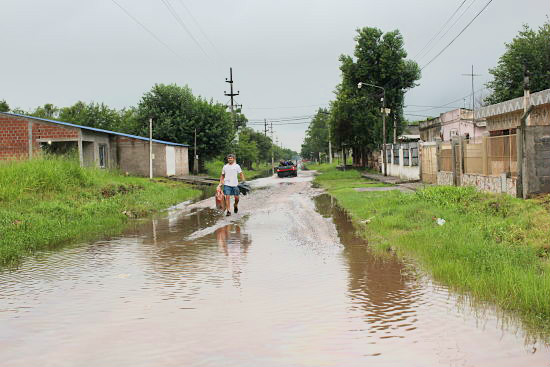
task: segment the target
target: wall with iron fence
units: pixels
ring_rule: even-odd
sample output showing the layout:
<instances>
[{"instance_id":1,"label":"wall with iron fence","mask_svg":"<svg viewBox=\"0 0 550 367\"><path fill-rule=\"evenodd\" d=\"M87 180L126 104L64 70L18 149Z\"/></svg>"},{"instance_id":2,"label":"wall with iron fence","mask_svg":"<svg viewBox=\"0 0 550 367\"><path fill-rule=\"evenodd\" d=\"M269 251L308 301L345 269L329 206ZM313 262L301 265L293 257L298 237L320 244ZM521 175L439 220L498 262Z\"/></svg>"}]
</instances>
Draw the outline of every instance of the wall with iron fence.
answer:
<instances>
[{"instance_id":1,"label":"wall with iron fence","mask_svg":"<svg viewBox=\"0 0 550 367\"><path fill-rule=\"evenodd\" d=\"M474 186L480 190L498 193L506 193L516 197L517 189L517 154L516 135L508 135L494 137L484 136L475 140L458 137L449 142L439 142L428 144L421 144L422 165L427 164L434 165L433 155L435 154L436 178L434 182L433 175L428 169L422 169L422 181L427 183L435 183L439 185ZM425 176L424 172L429 172Z\"/></svg>"},{"instance_id":2,"label":"wall with iron fence","mask_svg":"<svg viewBox=\"0 0 550 367\"><path fill-rule=\"evenodd\" d=\"M403 180L408 181L420 179L420 162L419 143L415 142L410 143L386 144L386 151L387 173L390 176L398 177Z\"/></svg>"}]
</instances>

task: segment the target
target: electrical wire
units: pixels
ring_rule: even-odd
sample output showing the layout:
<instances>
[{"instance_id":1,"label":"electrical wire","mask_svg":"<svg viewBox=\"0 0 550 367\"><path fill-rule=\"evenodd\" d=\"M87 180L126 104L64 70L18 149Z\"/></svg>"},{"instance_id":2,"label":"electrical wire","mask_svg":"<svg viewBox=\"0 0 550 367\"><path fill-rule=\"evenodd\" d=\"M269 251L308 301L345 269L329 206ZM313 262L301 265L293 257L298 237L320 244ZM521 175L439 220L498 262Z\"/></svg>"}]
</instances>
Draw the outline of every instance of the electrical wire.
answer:
<instances>
[{"instance_id":1,"label":"electrical wire","mask_svg":"<svg viewBox=\"0 0 550 367\"><path fill-rule=\"evenodd\" d=\"M264 109L289 109L298 108L317 107L325 106L328 104L318 104L314 105L294 106L290 106L270 107L247 107L247 109L257 110Z\"/></svg>"},{"instance_id":2,"label":"electrical wire","mask_svg":"<svg viewBox=\"0 0 550 367\"><path fill-rule=\"evenodd\" d=\"M210 57L198 41L193 35L176 11L172 6L167 0L160 0L166 7L175 19L176 21L181 27L189 36L200 49L209 60L211 58Z\"/></svg>"},{"instance_id":3,"label":"electrical wire","mask_svg":"<svg viewBox=\"0 0 550 367\"><path fill-rule=\"evenodd\" d=\"M196 25L200 32L216 52L223 60L223 55L210 39L199 23L185 4L183 0L179 0L179 2L189 15L190 17Z\"/></svg>"},{"instance_id":4,"label":"electrical wire","mask_svg":"<svg viewBox=\"0 0 550 367\"><path fill-rule=\"evenodd\" d=\"M135 17L127 10L120 4L115 0L111 0L114 4L118 6L124 13L136 23L151 36L158 42L165 47L174 54L174 55L183 60L186 61L186 59L175 51L167 44L164 42Z\"/></svg>"},{"instance_id":5,"label":"electrical wire","mask_svg":"<svg viewBox=\"0 0 550 367\"><path fill-rule=\"evenodd\" d=\"M444 23L442 27L439 30L424 46L412 59L416 59L419 54L436 38L443 30L449 22L456 14L464 4L467 0L463 0L461 4L459 6L453 13Z\"/></svg>"},{"instance_id":6,"label":"electrical wire","mask_svg":"<svg viewBox=\"0 0 550 367\"><path fill-rule=\"evenodd\" d=\"M438 43L447 35L462 18L468 11L471 7L477 0L473 0L468 6L458 17L453 23L444 33L444 34L439 37L432 46L431 46L422 54L418 60L419 61L421 60L429 54L431 50L433 50Z\"/></svg>"},{"instance_id":7,"label":"electrical wire","mask_svg":"<svg viewBox=\"0 0 550 367\"><path fill-rule=\"evenodd\" d=\"M493 0L489 0L486 4L476 15L459 33L459 34L452 39L442 50L420 69L422 70L432 63L438 57L459 37L473 22L488 6Z\"/></svg>"}]
</instances>

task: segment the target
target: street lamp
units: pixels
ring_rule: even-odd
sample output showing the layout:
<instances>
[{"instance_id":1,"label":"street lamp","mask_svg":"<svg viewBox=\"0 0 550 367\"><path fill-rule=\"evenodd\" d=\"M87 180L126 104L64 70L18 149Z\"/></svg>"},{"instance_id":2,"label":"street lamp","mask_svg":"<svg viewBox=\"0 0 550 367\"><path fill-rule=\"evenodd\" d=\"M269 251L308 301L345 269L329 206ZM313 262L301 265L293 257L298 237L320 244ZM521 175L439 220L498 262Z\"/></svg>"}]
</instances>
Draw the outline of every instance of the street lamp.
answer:
<instances>
[{"instance_id":1,"label":"street lamp","mask_svg":"<svg viewBox=\"0 0 550 367\"><path fill-rule=\"evenodd\" d=\"M381 99L382 103L383 137L383 172L384 176L387 176L386 147L386 129L385 116L386 112L385 103L385 90L383 87L369 83L363 82L359 82L357 85L358 89L361 89L363 85L370 86L372 87L381 89L383 93L383 97Z\"/></svg>"}]
</instances>

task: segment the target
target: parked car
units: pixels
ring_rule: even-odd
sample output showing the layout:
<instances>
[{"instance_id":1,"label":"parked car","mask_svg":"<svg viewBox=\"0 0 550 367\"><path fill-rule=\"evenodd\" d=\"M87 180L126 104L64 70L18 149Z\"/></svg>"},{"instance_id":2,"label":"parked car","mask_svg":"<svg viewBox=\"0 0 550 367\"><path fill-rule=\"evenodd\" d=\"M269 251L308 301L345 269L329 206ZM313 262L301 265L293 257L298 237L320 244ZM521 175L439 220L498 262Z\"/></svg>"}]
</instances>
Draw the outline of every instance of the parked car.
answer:
<instances>
[{"instance_id":1,"label":"parked car","mask_svg":"<svg viewBox=\"0 0 550 367\"><path fill-rule=\"evenodd\" d=\"M277 170L277 173L278 177L282 178L283 177L297 177L298 171L297 167L295 163L291 161L281 161L278 166L276 172Z\"/></svg>"}]
</instances>

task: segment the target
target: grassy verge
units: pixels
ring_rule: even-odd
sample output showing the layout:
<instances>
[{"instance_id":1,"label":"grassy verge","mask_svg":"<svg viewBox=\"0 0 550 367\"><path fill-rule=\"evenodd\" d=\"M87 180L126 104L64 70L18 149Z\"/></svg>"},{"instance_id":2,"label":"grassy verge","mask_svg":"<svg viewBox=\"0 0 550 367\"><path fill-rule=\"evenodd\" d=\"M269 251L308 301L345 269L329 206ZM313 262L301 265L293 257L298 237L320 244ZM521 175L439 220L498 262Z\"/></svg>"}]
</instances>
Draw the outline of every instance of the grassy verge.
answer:
<instances>
[{"instance_id":1,"label":"grassy verge","mask_svg":"<svg viewBox=\"0 0 550 367\"><path fill-rule=\"evenodd\" d=\"M262 176L266 170L271 169L271 164L263 163L252 167L255 169L251 170L243 169L243 172L245 176L246 180L251 180L258 177ZM223 169L224 162L220 160L213 160L215 161L206 162L205 167L207 171L207 176L214 178L220 178L222 167Z\"/></svg>"},{"instance_id":2,"label":"grassy verge","mask_svg":"<svg viewBox=\"0 0 550 367\"><path fill-rule=\"evenodd\" d=\"M99 235L112 234L119 232L130 218L142 217L169 206L196 196L199 192L184 184L162 179L152 181L144 178L128 177L115 172L96 169L81 168L77 162L70 159L47 158L27 161L0 162L0 267L16 262L24 256L39 250L55 247L67 242L89 238Z\"/></svg>"},{"instance_id":3,"label":"grassy verge","mask_svg":"<svg viewBox=\"0 0 550 367\"><path fill-rule=\"evenodd\" d=\"M508 196L482 193L468 187L428 187L413 194L405 194L397 191L383 192L358 192L353 189L367 183L354 171L341 172L329 167L316 177L316 182L327 189L350 214L357 223L357 227L375 248L383 250L393 249L399 253L416 259L433 277L457 290L469 292L478 300L493 302L505 310L516 312L530 325L540 330L541 326L547 334L550 330L550 265L549 261L550 245L550 214L540 202L550 202L550 196L537 201L516 199ZM442 225L437 224L437 218L444 218L446 223ZM364 219L370 219L365 225Z\"/></svg>"}]
</instances>

